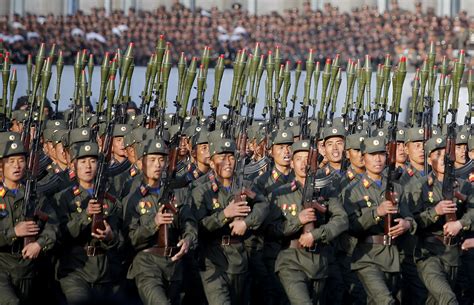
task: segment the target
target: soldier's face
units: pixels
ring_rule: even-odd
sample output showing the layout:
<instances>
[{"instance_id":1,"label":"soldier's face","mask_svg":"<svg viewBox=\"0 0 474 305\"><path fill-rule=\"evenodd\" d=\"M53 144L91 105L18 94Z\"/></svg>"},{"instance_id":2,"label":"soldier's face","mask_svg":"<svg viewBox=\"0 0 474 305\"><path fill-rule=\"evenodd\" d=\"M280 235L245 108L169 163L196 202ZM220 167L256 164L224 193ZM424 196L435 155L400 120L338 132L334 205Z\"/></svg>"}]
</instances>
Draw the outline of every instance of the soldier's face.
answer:
<instances>
[{"instance_id":1,"label":"soldier's face","mask_svg":"<svg viewBox=\"0 0 474 305\"><path fill-rule=\"evenodd\" d=\"M2 159L3 167L3 175L5 180L8 180L16 183L20 181L23 177L26 166L26 161L25 156L21 155L16 155L18 156L12 156L5 158Z\"/></svg>"},{"instance_id":2,"label":"soldier's face","mask_svg":"<svg viewBox=\"0 0 474 305\"><path fill-rule=\"evenodd\" d=\"M112 141L112 152L117 155L121 157L127 157L127 155L126 150L125 150L123 141L124 137L114 137Z\"/></svg>"},{"instance_id":3,"label":"soldier's face","mask_svg":"<svg viewBox=\"0 0 474 305\"><path fill-rule=\"evenodd\" d=\"M15 120L13 120L12 125L10 129L11 131L21 133L23 129L22 126L24 125Z\"/></svg>"},{"instance_id":4,"label":"soldier's face","mask_svg":"<svg viewBox=\"0 0 474 305\"><path fill-rule=\"evenodd\" d=\"M430 153L429 157L427 161L432 167L433 171L440 174L444 174L445 168L444 160L445 154L445 149L439 149Z\"/></svg>"},{"instance_id":5,"label":"soldier's face","mask_svg":"<svg viewBox=\"0 0 474 305\"><path fill-rule=\"evenodd\" d=\"M85 158L80 158L76 160L75 159L74 165L76 172L77 178L81 181L88 183L94 182L93 181L96 175L97 169L97 158L95 157L83 157Z\"/></svg>"},{"instance_id":6,"label":"soldier's face","mask_svg":"<svg viewBox=\"0 0 474 305\"><path fill-rule=\"evenodd\" d=\"M63 146L61 142L58 142L54 147L55 152L58 162L62 163L63 164L68 164L65 151Z\"/></svg>"},{"instance_id":7,"label":"soldier's face","mask_svg":"<svg viewBox=\"0 0 474 305\"><path fill-rule=\"evenodd\" d=\"M195 150L195 157L197 161L198 162L202 164L209 165L210 159L209 145L208 143L204 143L202 144L198 144Z\"/></svg>"},{"instance_id":8,"label":"soldier's face","mask_svg":"<svg viewBox=\"0 0 474 305\"><path fill-rule=\"evenodd\" d=\"M221 154L215 154L211 159L210 165L216 174L218 176L223 179L231 179L234 171L235 163L235 157L233 153L223 153Z\"/></svg>"},{"instance_id":9,"label":"soldier's face","mask_svg":"<svg viewBox=\"0 0 474 305\"><path fill-rule=\"evenodd\" d=\"M344 148L344 139L341 137L333 137L328 139L324 142L326 156L329 162L340 162L342 159Z\"/></svg>"},{"instance_id":10,"label":"soldier's face","mask_svg":"<svg viewBox=\"0 0 474 305\"><path fill-rule=\"evenodd\" d=\"M466 162L466 155L467 145L465 144L460 144L455 146L455 153L456 159L455 161L456 163L464 165Z\"/></svg>"},{"instance_id":11,"label":"soldier's face","mask_svg":"<svg viewBox=\"0 0 474 305\"><path fill-rule=\"evenodd\" d=\"M167 157L164 155L154 154L150 154L152 155L148 155L143 158L143 168L145 176L149 179L155 180L159 180L161 177L162 173L165 169L167 164Z\"/></svg>"},{"instance_id":12,"label":"soldier's face","mask_svg":"<svg viewBox=\"0 0 474 305\"><path fill-rule=\"evenodd\" d=\"M290 166L291 160L291 145L289 144L276 144L272 146L271 153L274 160L276 164L282 166L286 167Z\"/></svg>"},{"instance_id":13,"label":"soldier's face","mask_svg":"<svg viewBox=\"0 0 474 305\"><path fill-rule=\"evenodd\" d=\"M358 168L360 169L364 168L364 164L361 151L356 149L349 149L346 156L349 160L351 164L354 168Z\"/></svg>"},{"instance_id":14,"label":"soldier's face","mask_svg":"<svg viewBox=\"0 0 474 305\"><path fill-rule=\"evenodd\" d=\"M294 154L291 162L291 166L294 171L296 177L301 178L305 178L306 176L306 168L308 160L309 152L307 151L299 151Z\"/></svg>"},{"instance_id":15,"label":"soldier's face","mask_svg":"<svg viewBox=\"0 0 474 305\"><path fill-rule=\"evenodd\" d=\"M189 150L188 149L188 138L184 136L182 136L180 140L179 148L178 150L178 154L181 156L185 156L187 155Z\"/></svg>"},{"instance_id":16,"label":"soldier's face","mask_svg":"<svg viewBox=\"0 0 474 305\"><path fill-rule=\"evenodd\" d=\"M403 142L397 142L396 160L397 163L405 163L407 159L407 155L405 150L405 146Z\"/></svg>"},{"instance_id":17,"label":"soldier's face","mask_svg":"<svg viewBox=\"0 0 474 305\"><path fill-rule=\"evenodd\" d=\"M423 144L422 140L417 142L410 142L406 144L406 151L410 160L410 162L413 162L417 164L423 164L424 162L424 151Z\"/></svg>"},{"instance_id":18,"label":"soldier's face","mask_svg":"<svg viewBox=\"0 0 474 305\"><path fill-rule=\"evenodd\" d=\"M379 152L377 153L372 153L374 154L367 153L363 155L364 164L367 171L368 172L376 175L380 175L384 169L385 168L386 158L386 153L384 152Z\"/></svg>"}]
</instances>

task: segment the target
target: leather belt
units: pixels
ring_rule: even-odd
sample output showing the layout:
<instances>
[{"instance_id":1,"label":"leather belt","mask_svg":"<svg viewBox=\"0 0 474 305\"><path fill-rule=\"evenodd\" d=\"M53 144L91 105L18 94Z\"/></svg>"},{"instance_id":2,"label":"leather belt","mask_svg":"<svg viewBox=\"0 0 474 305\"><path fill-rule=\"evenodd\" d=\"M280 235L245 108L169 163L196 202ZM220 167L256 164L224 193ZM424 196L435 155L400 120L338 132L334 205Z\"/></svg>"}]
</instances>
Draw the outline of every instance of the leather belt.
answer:
<instances>
[{"instance_id":1,"label":"leather belt","mask_svg":"<svg viewBox=\"0 0 474 305\"><path fill-rule=\"evenodd\" d=\"M241 237L239 237L228 235L223 235L221 238L221 245L224 246L228 246L232 244L239 244L243 243L243 241Z\"/></svg>"},{"instance_id":2,"label":"leather belt","mask_svg":"<svg viewBox=\"0 0 474 305\"><path fill-rule=\"evenodd\" d=\"M458 245L459 243L459 239L455 237L444 237L436 235L432 235L432 236L425 237L425 239L424 239L426 242L439 244L440 243L444 244L446 246L451 246Z\"/></svg>"},{"instance_id":3,"label":"leather belt","mask_svg":"<svg viewBox=\"0 0 474 305\"><path fill-rule=\"evenodd\" d=\"M87 246L83 249L85 249L86 253L87 256L91 257L95 256L102 255L106 254L106 250L101 247L97 246Z\"/></svg>"},{"instance_id":4,"label":"leather belt","mask_svg":"<svg viewBox=\"0 0 474 305\"><path fill-rule=\"evenodd\" d=\"M367 236L367 237L360 240L361 242L369 244L379 244L386 245L385 236L383 235L370 235L372 236ZM395 240L392 239L391 244L395 244Z\"/></svg>"},{"instance_id":5,"label":"leather belt","mask_svg":"<svg viewBox=\"0 0 474 305\"><path fill-rule=\"evenodd\" d=\"M143 252L152 254L164 257L172 257L178 253L179 252L179 248L177 247L163 247L153 246L155 247L148 248L143 250Z\"/></svg>"}]
</instances>

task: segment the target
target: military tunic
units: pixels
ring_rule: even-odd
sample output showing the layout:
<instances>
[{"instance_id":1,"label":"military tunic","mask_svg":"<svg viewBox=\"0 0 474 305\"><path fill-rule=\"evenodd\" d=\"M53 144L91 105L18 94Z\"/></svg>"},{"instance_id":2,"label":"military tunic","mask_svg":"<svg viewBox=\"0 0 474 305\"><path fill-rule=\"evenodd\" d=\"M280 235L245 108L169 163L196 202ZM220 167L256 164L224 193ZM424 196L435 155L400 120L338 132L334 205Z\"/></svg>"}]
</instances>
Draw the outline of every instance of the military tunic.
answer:
<instances>
[{"instance_id":1,"label":"military tunic","mask_svg":"<svg viewBox=\"0 0 474 305\"><path fill-rule=\"evenodd\" d=\"M199 224L199 250L201 277L208 302L212 305L218 305L243 304L246 300L245 286L248 269L248 260L243 241L245 237L231 236L231 230L229 224L231 220L226 218L223 211L233 199L233 194L215 179L210 180L192 190L193 205L196 210L196 217ZM262 195L255 191L255 198L246 197L252 211L244 220L247 226L247 234L261 226L268 212L268 202Z\"/></svg>"},{"instance_id":2,"label":"military tunic","mask_svg":"<svg viewBox=\"0 0 474 305\"><path fill-rule=\"evenodd\" d=\"M349 227L347 215L339 201L335 198L330 198L325 202L328 209L324 214L317 213L318 220L315 228L311 233L315 241L316 250L312 251L299 247L294 246L303 232L303 226L299 220L298 215L304 209L302 205L303 187L294 180L277 189L272 197L272 204L273 212L279 214L279 221L275 222L268 229L270 234L275 238L279 239L282 249L279 253L275 264L275 268L291 304L312 304L321 298L324 286L324 282L328 275L328 256L332 252L328 248L328 243ZM313 287L312 291L307 289ZM324 189L322 195L324 196Z\"/></svg>"},{"instance_id":3,"label":"military tunic","mask_svg":"<svg viewBox=\"0 0 474 305\"><path fill-rule=\"evenodd\" d=\"M344 207L348 214L350 224L349 229L349 234L358 240L358 241L353 251L351 269L355 270L363 285L366 291L369 304L394 304L394 297L398 291L398 274L400 270L400 260L398 247L395 245L385 245L376 240L384 235L384 219L377 216L376 211L377 207L385 200L386 179L383 177L382 181L377 183L364 174L361 180L356 182L346 189L343 195ZM399 197L399 215L393 215L393 220L400 217L410 221L412 225L409 233L413 234L417 226L414 221L402 189L399 185L395 184L395 191Z\"/></svg>"},{"instance_id":4,"label":"military tunic","mask_svg":"<svg viewBox=\"0 0 474 305\"><path fill-rule=\"evenodd\" d=\"M435 208L436 204L442 200L442 181L437 180L433 174L419 180L419 184L410 186L410 201L413 205L413 213L418 224L418 229L417 233L419 240L415 252L415 258L419 274L429 292L427 304L457 304L456 297L452 289L458 268L460 264L460 257L461 253L459 237L452 238L451 246L443 244L443 226L446 222L445 217L436 215ZM455 199L458 208L457 215L457 219L461 222L464 231L470 230L474 217L474 193L471 185L465 181L458 180L460 193L467 195L466 203Z\"/></svg>"},{"instance_id":5,"label":"military tunic","mask_svg":"<svg viewBox=\"0 0 474 305\"><path fill-rule=\"evenodd\" d=\"M186 239L189 243L191 249L197 243L197 224L191 210L191 206L186 196L176 194L174 201L178 210L178 216L174 218L174 222L169 227L169 242L172 249L167 253L158 254L151 251L157 249L158 242L157 238L160 228L156 226L154 219L161 206L159 201L160 197L159 191L153 191L143 183L126 198L127 212L130 216L131 222L129 226L129 237L132 245L138 253L134 258L127 277L130 279L134 279L140 296L144 304L170 304L169 298L172 304L179 304L179 296L183 274L182 260L174 262L170 260L179 250L176 246L180 239ZM124 226L128 226L128 219Z\"/></svg>"},{"instance_id":6,"label":"military tunic","mask_svg":"<svg viewBox=\"0 0 474 305\"><path fill-rule=\"evenodd\" d=\"M23 246L24 238L16 238L14 228L19 222L24 221L23 209L24 207L24 191L23 186L15 192L0 184L0 230L2 233L0 235L0 286L1 304L20 304L24 302L31 303L32 282L37 270L36 265L37 260L23 259L21 253ZM47 204L42 204L37 208L44 213L43 217L37 222L41 230L36 239L42 249L40 255L54 247L56 241L57 229L57 218L53 209Z\"/></svg>"},{"instance_id":7,"label":"military tunic","mask_svg":"<svg viewBox=\"0 0 474 305\"><path fill-rule=\"evenodd\" d=\"M87 207L91 196L87 190L78 185L74 185L59 193L55 197L59 220L59 236L60 248L58 253L57 270L57 276L68 303L80 302L91 296L93 288L109 293L114 293L120 279L121 267L120 257L117 250L120 238L118 229L122 214L120 202L107 193L102 207L104 215L113 232L113 239L109 241L102 241L92 238L91 233L92 217L87 215Z\"/></svg>"}]
</instances>

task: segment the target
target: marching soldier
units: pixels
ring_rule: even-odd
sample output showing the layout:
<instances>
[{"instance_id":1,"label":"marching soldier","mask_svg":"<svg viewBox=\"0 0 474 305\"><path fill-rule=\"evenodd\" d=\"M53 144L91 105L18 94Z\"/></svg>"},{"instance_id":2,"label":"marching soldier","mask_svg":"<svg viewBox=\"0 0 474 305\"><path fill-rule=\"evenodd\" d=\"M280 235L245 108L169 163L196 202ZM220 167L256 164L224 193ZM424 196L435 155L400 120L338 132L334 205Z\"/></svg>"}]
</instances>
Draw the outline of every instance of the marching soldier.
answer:
<instances>
[{"instance_id":1,"label":"marching soldier","mask_svg":"<svg viewBox=\"0 0 474 305\"><path fill-rule=\"evenodd\" d=\"M423 144L424 136L424 128L413 127L408 129L405 134L405 149L408 156L409 161L409 165L408 165L400 178L399 183L403 186L413 182L412 178L413 179L418 179L426 175L424 171L424 160L425 156Z\"/></svg>"},{"instance_id":2,"label":"marching soldier","mask_svg":"<svg viewBox=\"0 0 474 305\"><path fill-rule=\"evenodd\" d=\"M455 169L459 169L466 165L467 161L468 161L467 156L468 158L468 141L469 135L466 131L462 131L457 133L456 138L456 147L455 152L456 156L455 163ZM466 171L466 172L460 175L459 178L465 180L469 178L470 171Z\"/></svg>"},{"instance_id":3,"label":"marching soldier","mask_svg":"<svg viewBox=\"0 0 474 305\"><path fill-rule=\"evenodd\" d=\"M286 298L279 280L275 273L275 262L280 248L274 239L267 239L266 241L264 236L257 236L250 242L246 243L249 253L252 281L257 281L253 285L252 296L253 294L256 303L277 304L283 303ZM273 160L273 167L255 179L255 184L259 193L264 195L269 200L272 193L280 187L290 182L293 178L291 166L291 146L294 141L294 136L292 131L283 129L274 133L270 145L270 155ZM275 220L268 217L266 222L272 223Z\"/></svg>"},{"instance_id":4,"label":"marching soldier","mask_svg":"<svg viewBox=\"0 0 474 305\"><path fill-rule=\"evenodd\" d=\"M89 299L98 293L111 296L117 292L120 272L120 261L117 252L117 247L119 243L118 227L121 216L121 204L111 195L107 192L104 202L100 203L91 199L94 191L94 182L97 172L99 149L97 143L84 142L73 144L70 148L70 153L72 168L76 174L77 182L55 196L59 220L59 234L60 248L58 252L57 275L62 290L69 304L77 304ZM96 215L101 215L105 218L102 229L92 230L92 223Z\"/></svg>"},{"instance_id":5,"label":"marching soldier","mask_svg":"<svg viewBox=\"0 0 474 305\"><path fill-rule=\"evenodd\" d=\"M244 304L247 300L246 289L248 269L248 261L243 242L246 231L258 229L263 222L267 214L268 204L263 196L249 189L244 191L246 201L235 200L231 191L234 175L236 144L232 139L212 139L210 146L210 166L214 173L212 179L193 189L192 194L193 204L196 210L196 217L199 224L200 263L202 283L209 305L220 304Z\"/></svg>"},{"instance_id":6,"label":"marching soldier","mask_svg":"<svg viewBox=\"0 0 474 305\"><path fill-rule=\"evenodd\" d=\"M323 213L313 208L304 208L302 204L303 190L305 183L309 149L309 141L297 141L292 146L293 155L291 163L294 173L295 179L276 190L273 195L272 202L280 216L279 220L268 228L272 235L280 240L282 249L278 255L275 266L276 271L291 304L314 304L321 300L326 277L328 276L328 257L329 253L327 247L328 243L349 227L347 216L340 202L335 198L326 199L327 212ZM304 231L303 226L314 221L317 227L311 231ZM322 197L331 195L325 194L323 189Z\"/></svg>"},{"instance_id":7,"label":"marching soldier","mask_svg":"<svg viewBox=\"0 0 474 305\"><path fill-rule=\"evenodd\" d=\"M162 197L160 192L166 191L161 183L161 176L166 169L167 163L168 149L162 140L150 140L142 144L142 153L138 155L142 157L143 175L142 184L129 195L125 199L127 207L127 213L130 213L131 220L129 235L131 243L138 252L134 258L128 274L128 278L134 279L140 296L144 304L179 304L183 273L181 258L193 247L197 240L197 227L189 202L173 200L178 212L176 216L164 206L161 201ZM166 238L166 246L159 244L165 242L159 238ZM165 229L167 233L160 234Z\"/></svg>"},{"instance_id":8,"label":"marching soldier","mask_svg":"<svg viewBox=\"0 0 474 305\"><path fill-rule=\"evenodd\" d=\"M474 198L471 185L465 181L459 180L459 192L468 196L462 205L456 197L453 201L443 200L442 187L445 166L444 161L446 143L444 139L439 137L434 137L426 142L426 150L428 157L428 162L432 168L432 173L417 181L420 183L409 186L409 200L414 205L413 212L418 225L417 234L419 238L415 253L416 264L419 274L429 293L428 295L427 304L458 304L453 289L457 271L460 263L460 235L464 231L470 230L473 219ZM446 221L444 215L456 213L458 221Z\"/></svg>"},{"instance_id":9,"label":"marching soldier","mask_svg":"<svg viewBox=\"0 0 474 305\"><path fill-rule=\"evenodd\" d=\"M395 297L398 292L398 275L400 271L400 262L399 253L396 245L384 245L384 217L390 213L395 220L396 225L390 227L389 236L395 239L408 231L413 232L415 228L415 224L409 210L408 204L404 199L403 190L399 185L395 185L395 191L399 199L398 206L390 201L384 199L387 182L383 174L386 158L386 150L383 137L365 138L361 146L366 171L361 180L353 184L344 191L343 198L344 206L348 214L350 224L349 229L349 234L358 240L352 256L351 269L355 271L362 283L367 294L367 304L395 304Z\"/></svg>"},{"instance_id":10,"label":"marching soldier","mask_svg":"<svg viewBox=\"0 0 474 305\"><path fill-rule=\"evenodd\" d=\"M407 153L405 149L405 130L404 128L400 128L397 132L396 138L397 142L396 161L396 167L405 170L407 165L406 164L408 158Z\"/></svg>"},{"instance_id":11,"label":"marching soldier","mask_svg":"<svg viewBox=\"0 0 474 305\"><path fill-rule=\"evenodd\" d=\"M26 167L26 151L23 145L19 140L9 141L5 134L0 134L0 153L3 181L0 185L0 225L2 232L0 239L0 292L2 297L0 304L29 304L33 302L32 297L33 282L36 269L36 262L39 256L53 248L56 242L57 224L56 216L53 209L48 204L41 204L37 208L38 221L29 220L25 219L24 210L26 209L24 200L25 190L22 184Z\"/></svg>"}]
</instances>

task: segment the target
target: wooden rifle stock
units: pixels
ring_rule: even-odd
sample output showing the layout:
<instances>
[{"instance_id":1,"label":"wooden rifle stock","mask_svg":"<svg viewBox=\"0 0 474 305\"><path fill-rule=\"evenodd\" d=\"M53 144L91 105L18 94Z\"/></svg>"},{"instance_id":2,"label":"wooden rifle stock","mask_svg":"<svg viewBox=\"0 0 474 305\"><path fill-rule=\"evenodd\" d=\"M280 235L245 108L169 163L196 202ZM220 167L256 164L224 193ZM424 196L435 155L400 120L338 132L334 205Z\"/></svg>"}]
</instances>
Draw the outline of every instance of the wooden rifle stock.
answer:
<instances>
[{"instance_id":1,"label":"wooden rifle stock","mask_svg":"<svg viewBox=\"0 0 474 305\"><path fill-rule=\"evenodd\" d=\"M387 160L388 172L387 187L385 191L385 199L391 202L396 205L397 203L394 190L394 183L396 172L396 151L397 149L396 134L394 138L391 134L391 140L388 144L388 153ZM393 219L392 214L387 214L384 219L384 245L392 245L392 236L389 235L389 233L393 223Z\"/></svg>"}]
</instances>

